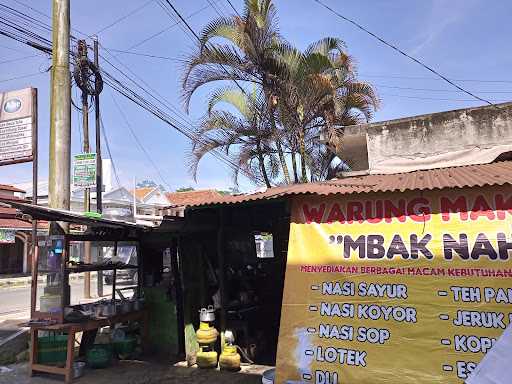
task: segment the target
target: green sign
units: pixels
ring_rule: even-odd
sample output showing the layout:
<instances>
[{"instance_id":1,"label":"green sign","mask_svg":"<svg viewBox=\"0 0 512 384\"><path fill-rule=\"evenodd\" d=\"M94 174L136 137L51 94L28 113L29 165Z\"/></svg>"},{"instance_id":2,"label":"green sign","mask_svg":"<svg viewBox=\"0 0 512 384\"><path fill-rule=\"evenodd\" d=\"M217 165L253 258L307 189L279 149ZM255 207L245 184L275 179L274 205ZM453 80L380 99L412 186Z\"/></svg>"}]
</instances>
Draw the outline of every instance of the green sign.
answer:
<instances>
[{"instance_id":1,"label":"green sign","mask_svg":"<svg viewBox=\"0 0 512 384\"><path fill-rule=\"evenodd\" d=\"M15 243L15 231L3 229L0 229L0 244L10 244Z\"/></svg>"},{"instance_id":2,"label":"green sign","mask_svg":"<svg viewBox=\"0 0 512 384\"><path fill-rule=\"evenodd\" d=\"M82 153L74 156L73 183L75 187L80 187L89 188L96 185L96 153Z\"/></svg>"}]
</instances>

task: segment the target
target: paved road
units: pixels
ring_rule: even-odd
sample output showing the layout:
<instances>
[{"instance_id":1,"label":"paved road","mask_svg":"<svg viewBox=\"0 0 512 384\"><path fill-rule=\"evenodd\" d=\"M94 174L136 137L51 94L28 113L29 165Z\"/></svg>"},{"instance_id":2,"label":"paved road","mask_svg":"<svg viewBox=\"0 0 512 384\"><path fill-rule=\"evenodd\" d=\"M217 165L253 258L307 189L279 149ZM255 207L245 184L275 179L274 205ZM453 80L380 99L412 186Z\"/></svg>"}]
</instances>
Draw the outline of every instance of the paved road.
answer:
<instances>
[{"instance_id":1,"label":"paved road","mask_svg":"<svg viewBox=\"0 0 512 384\"><path fill-rule=\"evenodd\" d=\"M17 313L27 312L30 308L30 287L22 287L18 288L8 288L0 289L0 318L7 315L14 315ZM75 304L84 302L83 287L83 280L71 281L71 292L72 304ZM91 280L91 293L96 297L97 291L96 280ZM112 289L112 285L104 285L104 295L111 295ZM38 292L42 292L43 285L38 286Z\"/></svg>"}]
</instances>

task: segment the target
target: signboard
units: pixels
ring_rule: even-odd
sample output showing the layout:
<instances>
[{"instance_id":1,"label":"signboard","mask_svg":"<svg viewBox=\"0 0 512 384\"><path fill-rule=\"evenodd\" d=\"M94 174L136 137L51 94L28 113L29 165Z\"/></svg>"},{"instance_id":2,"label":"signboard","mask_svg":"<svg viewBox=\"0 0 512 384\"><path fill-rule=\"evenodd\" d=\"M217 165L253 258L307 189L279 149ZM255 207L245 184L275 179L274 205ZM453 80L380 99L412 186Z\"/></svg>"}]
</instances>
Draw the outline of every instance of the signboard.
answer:
<instances>
[{"instance_id":1,"label":"signboard","mask_svg":"<svg viewBox=\"0 0 512 384\"><path fill-rule=\"evenodd\" d=\"M15 243L15 231L3 229L0 229L0 244L11 244Z\"/></svg>"},{"instance_id":2,"label":"signboard","mask_svg":"<svg viewBox=\"0 0 512 384\"><path fill-rule=\"evenodd\" d=\"M88 188L92 187L96 185L96 153L82 153L74 156L73 183L75 187L81 187Z\"/></svg>"},{"instance_id":3,"label":"signboard","mask_svg":"<svg viewBox=\"0 0 512 384\"><path fill-rule=\"evenodd\" d=\"M504 331L512 319L512 194L510 187L493 187L486 189L472 189L393 194L346 196L309 196L297 198L293 205L278 349L276 383L363 384L426 384L437 383L462 384Z\"/></svg>"},{"instance_id":4,"label":"signboard","mask_svg":"<svg viewBox=\"0 0 512 384\"><path fill-rule=\"evenodd\" d=\"M0 93L0 165L4 165L16 163L32 161L34 157L34 153L33 140L35 129L37 109L35 108L36 102L36 90L31 88L27 88L20 90Z\"/></svg>"}]
</instances>

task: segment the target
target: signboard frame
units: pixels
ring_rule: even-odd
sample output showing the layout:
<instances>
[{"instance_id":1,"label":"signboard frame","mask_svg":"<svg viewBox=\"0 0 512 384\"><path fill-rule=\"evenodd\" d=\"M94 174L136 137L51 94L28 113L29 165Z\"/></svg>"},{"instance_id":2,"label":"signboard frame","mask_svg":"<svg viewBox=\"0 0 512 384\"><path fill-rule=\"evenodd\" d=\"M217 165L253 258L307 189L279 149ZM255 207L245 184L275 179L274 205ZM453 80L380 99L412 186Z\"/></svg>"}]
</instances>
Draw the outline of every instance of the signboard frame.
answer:
<instances>
[{"instance_id":1,"label":"signboard frame","mask_svg":"<svg viewBox=\"0 0 512 384\"><path fill-rule=\"evenodd\" d=\"M96 186L97 166L96 168L97 160L97 154L94 152L90 152L86 153L80 153L74 155L73 168L73 186L86 189ZM77 175L77 166L83 166L85 175ZM77 161L82 161L83 163L77 163ZM80 160L79 157L83 157L85 158ZM84 157L93 157L88 159ZM77 184L77 179L79 181Z\"/></svg>"},{"instance_id":2,"label":"signboard frame","mask_svg":"<svg viewBox=\"0 0 512 384\"><path fill-rule=\"evenodd\" d=\"M0 159L0 166L7 165L23 163L28 162L36 162L35 160L37 156L37 136L38 132L37 127L37 89L34 88L30 88L31 96L31 112L30 116L16 117L2 121L0 121L0 124L14 121L18 120L31 119L30 123L31 125L31 156L16 157L10 158L4 160ZM17 91L12 91L2 93L3 96L10 93L19 92ZM2 96L2 102L0 106L3 110L5 104ZM25 90L18 90L23 91Z\"/></svg>"},{"instance_id":3,"label":"signboard frame","mask_svg":"<svg viewBox=\"0 0 512 384\"><path fill-rule=\"evenodd\" d=\"M344 195L315 195L295 197L293 201L277 356L276 383L352 384L357 383L442 383L460 384L467 378L506 327L512 323L512 286L510 282L512 275L512 194L506 186L468 188Z\"/></svg>"}]
</instances>

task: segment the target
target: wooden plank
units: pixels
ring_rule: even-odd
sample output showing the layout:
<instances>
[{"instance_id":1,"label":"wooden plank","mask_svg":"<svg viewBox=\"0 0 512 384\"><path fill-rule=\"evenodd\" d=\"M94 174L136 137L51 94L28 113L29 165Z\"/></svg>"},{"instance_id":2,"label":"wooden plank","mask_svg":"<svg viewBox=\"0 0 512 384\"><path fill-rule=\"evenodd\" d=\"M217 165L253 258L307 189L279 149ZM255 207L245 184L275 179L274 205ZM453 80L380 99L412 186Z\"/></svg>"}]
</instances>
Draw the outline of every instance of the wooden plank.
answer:
<instances>
[{"instance_id":1,"label":"wooden plank","mask_svg":"<svg viewBox=\"0 0 512 384\"><path fill-rule=\"evenodd\" d=\"M34 371L50 373L54 374L65 375L66 372L66 368L62 367L53 366L40 364L33 364L32 366L32 370Z\"/></svg>"}]
</instances>

